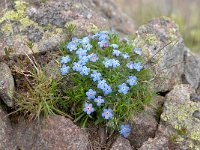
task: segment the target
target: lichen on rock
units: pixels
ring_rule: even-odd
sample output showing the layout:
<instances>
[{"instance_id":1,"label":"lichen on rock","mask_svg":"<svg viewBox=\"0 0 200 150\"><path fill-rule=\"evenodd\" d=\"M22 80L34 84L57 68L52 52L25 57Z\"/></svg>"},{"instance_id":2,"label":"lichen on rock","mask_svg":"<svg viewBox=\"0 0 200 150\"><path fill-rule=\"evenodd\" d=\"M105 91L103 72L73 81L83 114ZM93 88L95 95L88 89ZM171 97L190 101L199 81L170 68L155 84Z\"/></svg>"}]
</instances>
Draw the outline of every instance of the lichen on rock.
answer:
<instances>
[{"instance_id":1,"label":"lichen on rock","mask_svg":"<svg viewBox=\"0 0 200 150\"><path fill-rule=\"evenodd\" d=\"M200 120L196 118L191 115L197 110L199 110L200 106L200 104L192 101L190 99L190 95L196 91L189 85L176 85L172 91L167 95L167 99L164 105L164 109L162 114L161 117L162 120L176 130L177 130L177 136L179 140L176 141L181 144L181 143L186 141L189 139L190 146L193 145L198 147L199 146L200 148Z\"/></svg>"}]
</instances>

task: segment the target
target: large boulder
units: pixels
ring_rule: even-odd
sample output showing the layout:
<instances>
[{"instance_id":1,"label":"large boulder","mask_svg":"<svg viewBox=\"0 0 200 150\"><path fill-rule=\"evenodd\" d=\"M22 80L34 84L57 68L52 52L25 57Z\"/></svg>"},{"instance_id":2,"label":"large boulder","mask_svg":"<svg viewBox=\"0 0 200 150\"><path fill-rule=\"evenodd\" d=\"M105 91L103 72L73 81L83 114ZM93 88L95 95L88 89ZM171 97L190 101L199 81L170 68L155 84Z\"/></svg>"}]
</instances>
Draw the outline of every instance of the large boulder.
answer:
<instances>
[{"instance_id":1,"label":"large boulder","mask_svg":"<svg viewBox=\"0 0 200 150\"><path fill-rule=\"evenodd\" d=\"M14 104L13 96L14 94L14 80L10 69L8 65L4 63L1 63L0 61L0 100L3 100L6 105L7 103L7 106L12 107Z\"/></svg>"},{"instance_id":2,"label":"large boulder","mask_svg":"<svg viewBox=\"0 0 200 150\"><path fill-rule=\"evenodd\" d=\"M82 129L75 125L70 119L66 119L65 117L54 115L56 116L51 116L45 120L41 122L36 121L38 122L33 123L33 122L28 123L24 121L21 120L18 124L14 126L13 131L13 142L17 145L19 149L29 150L30 149L36 150L40 149L45 150L56 150L54 149L61 150L65 149L68 150L88 150L90 146L88 138L88 134Z\"/></svg>"},{"instance_id":3,"label":"large boulder","mask_svg":"<svg viewBox=\"0 0 200 150\"><path fill-rule=\"evenodd\" d=\"M159 129L158 131L162 134L167 136L172 139L173 139L173 141L179 144L180 149L196 149L200 148L200 121L199 114L198 112L200 107L200 103L196 101L191 100L191 95L195 94L195 89L193 88L189 85L185 84L180 84L182 85L176 85L174 88L167 96L166 103L165 101L163 112L161 116L161 124L159 125Z\"/></svg>"},{"instance_id":4,"label":"large boulder","mask_svg":"<svg viewBox=\"0 0 200 150\"><path fill-rule=\"evenodd\" d=\"M149 21L146 25L141 26L137 32L137 36L134 42L135 47L140 47L143 49L143 53L146 59L146 65L147 67L151 67L155 75L153 79L155 84L155 87L158 92L165 92L170 90L174 87L173 86L182 82L182 76L184 72L184 45L182 37L181 37L177 26L173 21L168 18L164 17L160 18Z\"/></svg>"},{"instance_id":5,"label":"large boulder","mask_svg":"<svg viewBox=\"0 0 200 150\"><path fill-rule=\"evenodd\" d=\"M38 0L36 0L24 2L20 0L16 0L14 5L14 9L11 9L4 13L4 14L0 19L0 57L18 55L27 53L28 54L36 53L45 51L57 49L61 41L64 41L66 37L66 32L72 29L71 27L69 30L69 25L73 25L77 27L74 34L80 35L96 31L100 29L108 29L111 27L122 33L129 34L135 31L133 21L120 11L116 6L114 1L108 0L99 1L97 0L84 0L84 2L79 0L57 0L59 1L49 0L42 4L38 3Z\"/></svg>"}]
</instances>

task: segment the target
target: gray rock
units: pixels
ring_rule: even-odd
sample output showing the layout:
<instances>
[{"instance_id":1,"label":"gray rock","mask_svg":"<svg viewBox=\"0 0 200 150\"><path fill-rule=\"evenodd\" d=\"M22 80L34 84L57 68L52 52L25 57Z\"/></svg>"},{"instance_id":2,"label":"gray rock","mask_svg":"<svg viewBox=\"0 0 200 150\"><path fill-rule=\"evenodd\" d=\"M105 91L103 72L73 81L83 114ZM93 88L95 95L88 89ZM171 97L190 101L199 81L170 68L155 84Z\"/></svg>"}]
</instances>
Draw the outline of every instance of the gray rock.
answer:
<instances>
[{"instance_id":1,"label":"gray rock","mask_svg":"<svg viewBox=\"0 0 200 150\"><path fill-rule=\"evenodd\" d=\"M12 134L11 133L12 129L11 124L8 118L8 114L6 112L5 113L1 107L0 108L0 149L3 150L13 150L14 148L12 141L11 143L11 138Z\"/></svg>"},{"instance_id":2,"label":"gray rock","mask_svg":"<svg viewBox=\"0 0 200 150\"><path fill-rule=\"evenodd\" d=\"M113 144L111 149L109 150L132 150L132 148L128 140L120 136L120 137L117 138L117 139Z\"/></svg>"},{"instance_id":3,"label":"gray rock","mask_svg":"<svg viewBox=\"0 0 200 150\"><path fill-rule=\"evenodd\" d=\"M135 116L131 122L132 126L132 130L130 136L129 134L128 138L131 144L134 148L138 148L141 147L143 142L148 140L150 137L153 138L157 129L157 124L158 124L155 118L152 114L149 114L148 112L144 112Z\"/></svg>"},{"instance_id":4,"label":"gray rock","mask_svg":"<svg viewBox=\"0 0 200 150\"><path fill-rule=\"evenodd\" d=\"M190 51L190 50L186 48L185 51L185 62L184 73L186 81L194 88L197 89L199 87L200 81L200 57L196 55L191 52Z\"/></svg>"},{"instance_id":5,"label":"gray rock","mask_svg":"<svg viewBox=\"0 0 200 150\"><path fill-rule=\"evenodd\" d=\"M89 142L87 133L82 129L81 129L74 124L70 119L66 119L65 117L54 115L56 116L51 116L45 120L44 120L40 122L37 121L28 123L27 121L20 120L20 122L13 127L13 142L17 145L19 149L23 149L28 150L28 149L37 150L41 149L42 150L61 150L65 149L74 150L88 150L90 145Z\"/></svg>"},{"instance_id":6,"label":"gray rock","mask_svg":"<svg viewBox=\"0 0 200 150\"><path fill-rule=\"evenodd\" d=\"M137 36L133 44L137 47L141 47L143 51L143 53L146 59L146 65L150 67L153 71L155 73L155 77L153 78L155 85L156 90L159 91L168 91L172 89L174 85L181 83L182 83L182 78L181 78L184 72L184 44L177 27L175 23L171 20L168 18L165 17L161 18L152 20L148 23L145 25L141 26L137 32Z\"/></svg>"},{"instance_id":7,"label":"gray rock","mask_svg":"<svg viewBox=\"0 0 200 150\"><path fill-rule=\"evenodd\" d=\"M190 100L194 102L200 102L200 98L196 93L192 93L190 96Z\"/></svg>"},{"instance_id":8,"label":"gray rock","mask_svg":"<svg viewBox=\"0 0 200 150\"><path fill-rule=\"evenodd\" d=\"M6 54L10 56L23 55L26 53L28 54L37 53L50 50L57 50L60 43L66 39L67 26L67 25L72 24L76 26L74 34L79 36L84 34L88 34L97 30L113 28L120 32L128 34L135 31L133 21L120 11L116 6L115 1L111 0L104 0L100 1L94 0L84 0L84 2L77 0L68 0L70 1L62 0L55 1L53 0L48 0L42 5L38 3L38 0L34 0L32 1L26 0L26 4L22 1L16 0L14 5L15 9L6 11L11 14L9 18L5 13L0 20L0 31L1 35L0 46L0 57L4 57ZM6 47L12 50L8 53L4 52ZM33 43L31 48L27 46L27 43Z\"/></svg>"},{"instance_id":9,"label":"gray rock","mask_svg":"<svg viewBox=\"0 0 200 150\"><path fill-rule=\"evenodd\" d=\"M176 148L175 144L171 143L167 137L163 136L158 136L154 138L149 138L148 141L144 142L143 145L137 150L175 150Z\"/></svg>"},{"instance_id":10,"label":"gray rock","mask_svg":"<svg viewBox=\"0 0 200 150\"><path fill-rule=\"evenodd\" d=\"M190 95L195 92L195 89L191 87L192 86L185 84L181 84L183 85L176 85L174 88L167 96L166 103L165 101L163 112L161 116L161 124L159 128L159 132L169 137L174 137L174 141L179 144L180 149L192 149L199 148L200 146L200 121L199 119L194 117L194 114L197 118L199 112L195 111L200 109L200 103L194 102L190 100ZM196 112L195 114L193 113Z\"/></svg>"},{"instance_id":11,"label":"gray rock","mask_svg":"<svg viewBox=\"0 0 200 150\"><path fill-rule=\"evenodd\" d=\"M13 96L14 94L14 80L12 75L11 72L10 68L4 63L0 63L0 99L1 99L8 105L6 106L12 107L14 104Z\"/></svg>"},{"instance_id":12,"label":"gray rock","mask_svg":"<svg viewBox=\"0 0 200 150\"><path fill-rule=\"evenodd\" d=\"M194 117L200 120L200 111L199 110L195 110L193 114L193 118Z\"/></svg>"}]
</instances>

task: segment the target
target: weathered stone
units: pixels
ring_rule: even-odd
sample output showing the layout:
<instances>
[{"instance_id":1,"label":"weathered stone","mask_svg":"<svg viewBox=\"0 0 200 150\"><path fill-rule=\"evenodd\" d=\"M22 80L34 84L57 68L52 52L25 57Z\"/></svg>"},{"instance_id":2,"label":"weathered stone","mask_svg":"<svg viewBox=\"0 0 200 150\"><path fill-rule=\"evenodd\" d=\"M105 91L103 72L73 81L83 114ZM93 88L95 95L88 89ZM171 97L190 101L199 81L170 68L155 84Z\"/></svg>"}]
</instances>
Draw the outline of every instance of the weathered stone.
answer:
<instances>
[{"instance_id":1,"label":"weathered stone","mask_svg":"<svg viewBox=\"0 0 200 150\"><path fill-rule=\"evenodd\" d=\"M195 110L193 114L193 118L194 117L200 120L200 111L199 110Z\"/></svg>"},{"instance_id":2,"label":"weathered stone","mask_svg":"<svg viewBox=\"0 0 200 150\"><path fill-rule=\"evenodd\" d=\"M122 33L131 33L135 31L134 26L132 20L122 13L116 6L114 1L108 0L99 1L95 0L84 0L84 2L77 0L71 0L67 1L63 0L53 1L55 0L50 0L46 1L43 5L38 4L38 0L34 0L32 1L26 0L26 3L22 1L15 1L14 9L9 10L1 17L0 22L0 34L3 40L0 40L0 57L4 57L6 55L11 56L28 54L37 53L50 50L54 50L58 49L59 44L66 39L67 26L71 24L77 26L74 34L79 36L83 34L87 34L101 29L108 29L111 27Z\"/></svg>"},{"instance_id":3,"label":"weathered stone","mask_svg":"<svg viewBox=\"0 0 200 150\"><path fill-rule=\"evenodd\" d=\"M13 96L14 92L14 80L12 75L11 72L10 68L4 63L0 63L0 99L4 101L7 105L7 106L12 107L14 104Z\"/></svg>"},{"instance_id":4,"label":"weathered stone","mask_svg":"<svg viewBox=\"0 0 200 150\"><path fill-rule=\"evenodd\" d=\"M175 144L171 143L167 137L163 136L158 136L154 138L149 138L148 141L144 142L143 145L137 150L175 150L176 148Z\"/></svg>"},{"instance_id":5,"label":"weathered stone","mask_svg":"<svg viewBox=\"0 0 200 150\"><path fill-rule=\"evenodd\" d=\"M200 98L196 93L192 93L190 96L190 100L194 102L200 102Z\"/></svg>"},{"instance_id":6,"label":"weathered stone","mask_svg":"<svg viewBox=\"0 0 200 150\"><path fill-rule=\"evenodd\" d=\"M87 133L82 129L81 129L74 124L70 119L66 119L65 117L54 115L56 116L51 116L45 120L41 122L32 122L28 123L22 120L18 124L14 126L13 131L13 142L17 145L19 149L23 149L28 150L28 149L37 150L41 149L44 150L61 150L65 149L74 150L88 150L90 145L89 142Z\"/></svg>"},{"instance_id":7,"label":"weathered stone","mask_svg":"<svg viewBox=\"0 0 200 150\"><path fill-rule=\"evenodd\" d=\"M131 144L134 148L138 148L141 147L143 142L148 140L148 138L156 136L155 135L155 133L157 129L157 122L154 116L149 114L148 112L144 112L137 115L133 119L131 123L132 125L132 129L131 133L128 137L129 140Z\"/></svg>"},{"instance_id":8,"label":"weathered stone","mask_svg":"<svg viewBox=\"0 0 200 150\"><path fill-rule=\"evenodd\" d=\"M177 27L175 23L171 20L169 18L163 17L164 18L155 19L149 22L148 24L141 26L137 32L137 36L133 44L137 47L141 47L145 56L147 60L145 61L147 61L146 65L151 67L155 74L154 82L155 84L155 88L159 91L168 91L172 89L174 85L175 85L182 82L181 77L183 75L184 67L183 59L184 57L184 47L183 40L181 37Z\"/></svg>"},{"instance_id":9,"label":"weathered stone","mask_svg":"<svg viewBox=\"0 0 200 150\"><path fill-rule=\"evenodd\" d=\"M199 87L200 81L200 57L196 55L191 52L190 51L189 49L185 49L185 61L184 74L185 78L190 85L194 88L197 89Z\"/></svg>"},{"instance_id":10,"label":"weathered stone","mask_svg":"<svg viewBox=\"0 0 200 150\"><path fill-rule=\"evenodd\" d=\"M112 146L111 150L132 150L132 148L128 140L120 136L120 137L117 138L117 139Z\"/></svg>"},{"instance_id":11,"label":"weathered stone","mask_svg":"<svg viewBox=\"0 0 200 150\"><path fill-rule=\"evenodd\" d=\"M200 120L197 118L193 117L195 111L200 109L200 103L194 102L190 100L190 95L196 91L189 85L183 84L181 85L176 85L174 88L167 96L166 103L165 101L163 112L161 116L161 124L159 128L159 132L163 132L161 133L168 136L176 137L173 139L178 143L180 148L195 149L196 147L200 147L200 127L199 129L200 124Z\"/></svg>"},{"instance_id":12,"label":"weathered stone","mask_svg":"<svg viewBox=\"0 0 200 150\"><path fill-rule=\"evenodd\" d=\"M8 118L8 114L7 114L3 111L1 107L0 108L0 149L3 150L13 150L14 148L13 143L11 141L11 134L12 136L11 132L12 128L10 122Z\"/></svg>"}]
</instances>

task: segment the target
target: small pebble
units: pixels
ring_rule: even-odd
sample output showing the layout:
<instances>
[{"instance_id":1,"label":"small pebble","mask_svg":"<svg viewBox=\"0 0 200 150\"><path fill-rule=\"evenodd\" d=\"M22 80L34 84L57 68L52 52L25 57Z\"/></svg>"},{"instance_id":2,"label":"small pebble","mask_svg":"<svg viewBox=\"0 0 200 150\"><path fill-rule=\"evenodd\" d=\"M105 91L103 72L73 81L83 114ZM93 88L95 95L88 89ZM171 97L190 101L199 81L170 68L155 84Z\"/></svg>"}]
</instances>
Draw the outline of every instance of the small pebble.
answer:
<instances>
[{"instance_id":1,"label":"small pebble","mask_svg":"<svg viewBox=\"0 0 200 150\"><path fill-rule=\"evenodd\" d=\"M194 111L193 116L194 117L198 119L200 119L200 111L199 110L195 110L197 111Z\"/></svg>"},{"instance_id":2,"label":"small pebble","mask_svg":"<svg viewBox=\"0 0 200 150\"><path fill-rule=\"evenodd\" d=\"M190 100L194 102L200 102L200 98L196 93L192 93L190 96Z\"/></svg>"}]
</instances>

